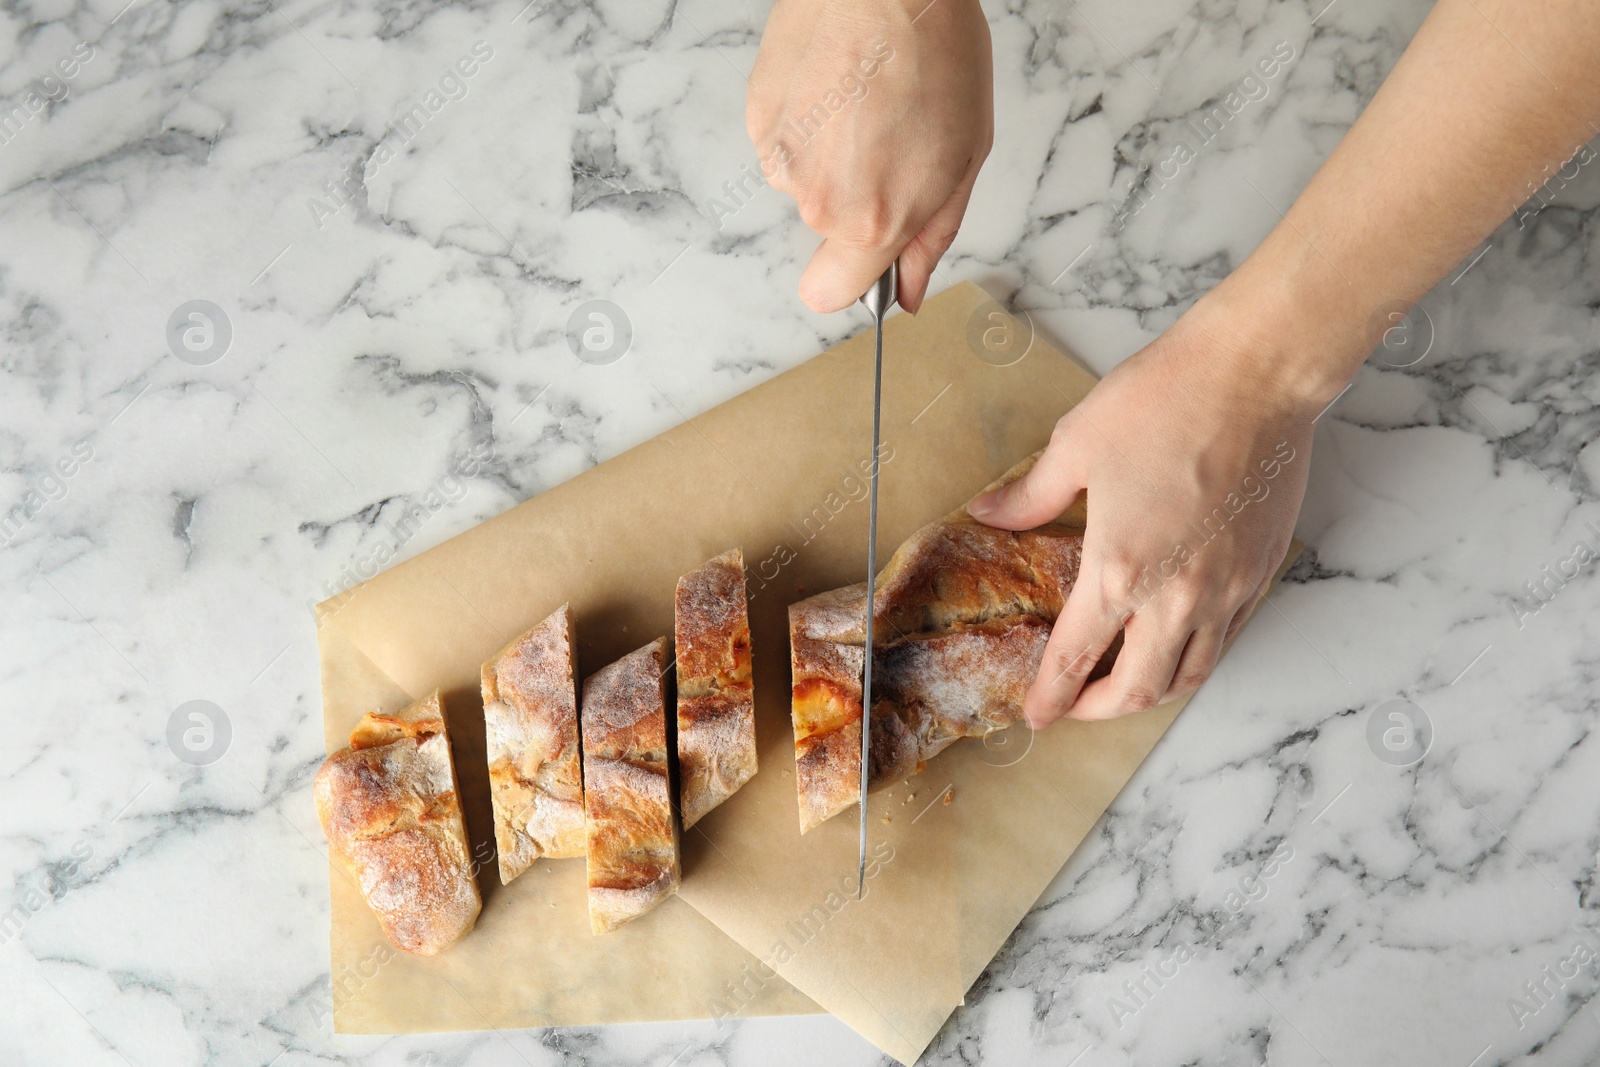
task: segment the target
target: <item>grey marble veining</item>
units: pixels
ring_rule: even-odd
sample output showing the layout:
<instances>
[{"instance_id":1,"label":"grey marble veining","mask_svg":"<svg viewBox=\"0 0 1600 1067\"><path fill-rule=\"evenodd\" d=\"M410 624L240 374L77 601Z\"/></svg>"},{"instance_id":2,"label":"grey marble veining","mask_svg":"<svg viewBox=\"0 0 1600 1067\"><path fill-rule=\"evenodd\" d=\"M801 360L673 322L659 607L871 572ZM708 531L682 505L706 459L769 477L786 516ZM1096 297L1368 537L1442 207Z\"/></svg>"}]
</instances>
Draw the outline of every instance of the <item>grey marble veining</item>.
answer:
<instances>
[{"instance_id":1,"label":"grey marble veining","mask_svg":"<svg viewBox=\"0 0 1600 1067\"><path fill-rule=\"evenodd\" d=\"M742 99L766 10L729 3L216 4L15 3L0 14L0 698L6 734L0 760L0 1059L8 1063L880 1064L884 1057L831 1017L377 1039L333 1036L327 1021L327 875L309 789L322 749L313 627L307 607L794 365L864 326L860 314L811 315L793 294L813 241L782 196L754 181ZM1379 352L1320 423L1299 534L1314 546L981 978L922 1061L929 1064L1588 1064L1600 1057L1599 755L1594 745L1600 483L1595 246L1600 166L1581 165L1504 225L1424 300L1406 349ZM995 43L998 134L965 225L932 287L976 279L1102 373L1155 335L1250 251L1360 111L1428 10L1420 1L987 4ZM633 339L616 362L580 362L567 347L568 316L591 298L623 308ZM195 300L217 307L232 334L222 355L216 334L168 341L174 312ZM1408 765L1383 740L1395 707L1432 724L1426 755ZM202 734L178 709L199 699L223 711L229 736Z\"/></svg>"}]
</instances>

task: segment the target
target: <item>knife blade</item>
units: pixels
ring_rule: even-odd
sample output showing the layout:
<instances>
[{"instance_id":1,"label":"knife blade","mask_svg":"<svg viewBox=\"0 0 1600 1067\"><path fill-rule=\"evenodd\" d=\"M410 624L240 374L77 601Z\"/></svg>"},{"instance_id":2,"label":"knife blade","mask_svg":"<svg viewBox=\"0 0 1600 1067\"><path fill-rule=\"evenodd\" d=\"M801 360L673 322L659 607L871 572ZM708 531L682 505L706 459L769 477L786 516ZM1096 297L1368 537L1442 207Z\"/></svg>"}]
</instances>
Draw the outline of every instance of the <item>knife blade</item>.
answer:
<instances>
[{"instance_id":1,"label":"knife blade","mask_svg":"<svg viewBox=\"0 0 1600 1067\"><path fill-rule=\"evenodd\" d=\"M872 451L870 457L869 519L866 608L860 754L861 768L859 801L860 819L858 862L858 900L863 898L867 844L868 804L867 794L870 764L870 723L873 683L874 609L881 416L884 317L896 301L897 285L897 263L892 261L886 271L859 300L874 316L876 332L873 407Z\"/></svg>"}]
</instances>

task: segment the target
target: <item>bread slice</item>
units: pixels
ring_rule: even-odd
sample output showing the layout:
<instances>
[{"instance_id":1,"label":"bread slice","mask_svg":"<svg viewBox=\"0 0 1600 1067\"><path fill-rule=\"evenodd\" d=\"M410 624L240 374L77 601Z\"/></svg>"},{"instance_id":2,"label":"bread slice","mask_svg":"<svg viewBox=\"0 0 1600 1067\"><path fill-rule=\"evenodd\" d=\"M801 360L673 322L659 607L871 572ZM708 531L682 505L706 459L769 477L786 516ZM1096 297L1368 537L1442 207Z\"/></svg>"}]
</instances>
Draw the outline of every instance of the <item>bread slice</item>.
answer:
<instances>
[{"instance_id":1,"label":"bread slice","mask_svg":"<svg viewBox=\"0 0 1600 1067\"><path fill-rule=\"evenodd\" d=\"M567 604L510 643L483 665L481 677L487 752L501 883L508 884L541 856L556 858L582 856L585 851L584 821L572 625Z\"/></svg>"},{"instance_id":2,"label":"bread slice","mask_svg":"<svg viewBox=\"0 0 1600 1067\"><path fill-rule=\"evenodd\" d=\"M451 946L472 929L482 906L465 828L439 692L390 715L366 714L351 733L350 746L329 756L315 776L314 791L319 817L335 857L348 869L390 940L404 951L429 957Z\"/></svg>"},{"instance_id":3,"label":"bread slice","mask_svg":"<svg viewBox=\"0 0 1600 1067\"><path fill-rule=\"evenodd\" d=\"M869 789L888 785L920 771L927 760L962 737L983 735L1021 721L1021 701L1038 670L1052 624L1078 575L1084 526L1074 517L1020 533L983 526L962 509L917 531L896 552L875 580L874 705L871 714ZM790 606L792 702L800 822L802 833L857 802L860 782L861 683L864 664L865 583L823 593ZM1035 456L1009 471L996 485L1021 477Z\"/></svg>"},{"instance_id":4,"label":"bread slice","mask_svg":"<svg viewBox=\"0 0 1600 1067\"><path fill-rule=\"evenodd\" d=\"M739 789L757 770L750 635L742 551L734 547L679 579L675 603L675 645L677 676L677 745L682 823L685 830Z\"/></svg>"},{"instance_id":5,"label":"bread slice","mask_svg":"<svg viewBox=\"0 0 1600 1067\"><path fill-rule=\"evenodd\" d=\"M659 638L590 676L583 684L581 719L587 837L588 898L592 932L606 933L652 909L679 887L678 836L673 815L669 777L667 713L663 680L666 638Z\"/></svg>"}]
</instances>

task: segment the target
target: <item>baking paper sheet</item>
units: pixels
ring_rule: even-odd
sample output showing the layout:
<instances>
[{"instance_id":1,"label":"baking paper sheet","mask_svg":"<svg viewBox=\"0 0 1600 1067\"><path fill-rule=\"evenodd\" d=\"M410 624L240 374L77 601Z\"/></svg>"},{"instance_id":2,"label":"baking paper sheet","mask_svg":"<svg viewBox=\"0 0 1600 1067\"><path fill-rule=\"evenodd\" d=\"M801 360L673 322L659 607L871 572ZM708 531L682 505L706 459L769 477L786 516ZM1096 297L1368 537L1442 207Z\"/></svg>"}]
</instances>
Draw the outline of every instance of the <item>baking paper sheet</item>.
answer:
<instances>
[{"instance_id":1,"label":"baking paper sheet","mask_svg":"<svg viewBox=\"0 0 1600 1067\"><path fill-rule=\"evenodd\" d=\"M335 1028L370 1033L529 1027L831 1011L902 1063L912 1063L1181 709L1182 701L1108 723L1063 723L1035 735L1022 726L985 741L965 740L931 762L924 773L871 799L871 871L864 900L854 899L857 826L853 809L801 837L794 792L786 614L790 602L864 578L872 359L869 331L319 606L327 747L341 748L359 715L442 687L486 904L477 929L455 948L428 960L390 951L359 894L336 866L331 877ZM477 673L484 658L565 602L572 603L581 677L671 628L676 578L732 545L742 546L749 572L760 773L685 836L682 893L647 916L603 938L588 933L582 860L542 860L507 888L496 877ZM1055 420L1095 384L1091 374L1041 341L977 287L965 282L886 323L879 558L1046 442Z\"/></svg>"}]
</instances>

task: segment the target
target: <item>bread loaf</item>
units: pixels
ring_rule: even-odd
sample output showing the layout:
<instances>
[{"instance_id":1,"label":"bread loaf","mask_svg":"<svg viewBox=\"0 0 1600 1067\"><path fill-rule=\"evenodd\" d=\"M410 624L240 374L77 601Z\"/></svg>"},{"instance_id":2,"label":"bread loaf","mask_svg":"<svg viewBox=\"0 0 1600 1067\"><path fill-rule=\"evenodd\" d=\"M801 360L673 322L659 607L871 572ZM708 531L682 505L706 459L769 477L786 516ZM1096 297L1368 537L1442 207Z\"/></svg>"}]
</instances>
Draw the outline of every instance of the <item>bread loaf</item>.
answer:
<instances>
[{"instance_id":1,"label":"bread loaf","mask_svg":"<svg viewBox=\"0 0 1600 1067\"><path fill-rule=\"evenodd\" d=\"M896 552L877 577L874 610L874 706L871 712L869 788L885 786L921 770L924 762L962 737L983 735L1021 721L1022 700L1039 668L1050 629L1077 577L1082 548L1083 523L1067 518L1023 533L985 527L963 509L917 531ZM822 593L790 607L792 700L800 822L802 833L857 802L860 782L861 685L864 662L865 583ZM1033 457L1009 471L996 485L1019 478L1033 462Z\"/></svg>"},{"instance_id":2,"label":"bread loaf","mask_svg":"<svg viewBox=\"0 0 1600 1067\"><path fill-rule=\"evenodd\" d=\"M663 681L665 638L659 638L590 676L583 684L581 719L587 837L588 898L592 932L606 933L654 908L679 887L678 838L672 807L669 776L667 713Z\"/></svg>"},{"instance_id":3,"label":"bread loaf","mask_svg":"<svg viewBox=\"0 0 1600 1067\"><path fill-rule=\"evenodd\" d=\"M584 821L572 625L566 604L535 627L508 644L483 666L481 678L489 771L501 883L508 884L541 856L556 858L582 856L585 851Z\"/></svg>"},{"instance_id":4,"label":"bread loaf","mask_svg":"<svg viewBox=\"0 0 1600 1067\"><path fill-rule=\"evenodd\" d=\"M685 831L739 788L757 771L749 622L742 552L735 547L682 577L677 584L675 607L675 643L677 678L677 744L682 822Z\"/></svg>"},{"instance_id":5,"label":"bread loaf","mask_svg":"<svg viewBox=\"0 0 1600 1067\"><path fill-rule=\"evenodd\" d=\"M435 693L391 715L366 714L351 733L350 746L329 756L315 776L314 793L320 819L334 857L349 871L389 939L399 948L418 955L432 955L454 944L473 927L481 907L439 694Z\"/></svg>"}]
</instances>

